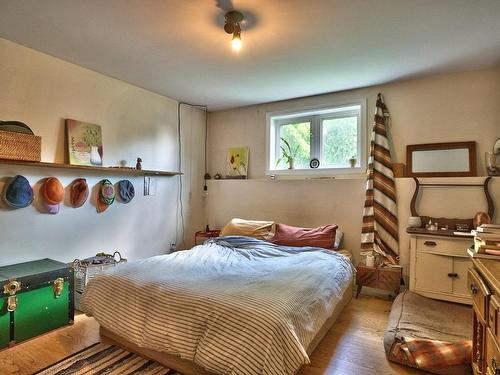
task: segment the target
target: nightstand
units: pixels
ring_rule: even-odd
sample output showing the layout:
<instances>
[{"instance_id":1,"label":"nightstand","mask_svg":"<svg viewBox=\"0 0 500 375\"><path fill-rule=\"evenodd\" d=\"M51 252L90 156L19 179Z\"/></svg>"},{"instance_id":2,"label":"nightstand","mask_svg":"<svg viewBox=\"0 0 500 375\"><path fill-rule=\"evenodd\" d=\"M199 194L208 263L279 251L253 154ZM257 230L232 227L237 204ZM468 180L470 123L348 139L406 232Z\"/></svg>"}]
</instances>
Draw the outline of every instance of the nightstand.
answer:
<instances>
[{"instance_id":1,"label":"nightstand","mask_svg":"<svg viewBox=\"0 0 500 375\"><path fill-rule=\"evenodd\" d=\"M393 292L397 295L400 289L400 284L402 276L402 267L386 267L380 266L368 267L362 260L357 267L356 280L357 288L356 299L360 293L363 286L386 290Z\"/></svg>"},{"instance_id":2,"label":"nightstand","mask_svg":"<svg viewBox=\"0 0 500 375\"><path fill-rule=\"evenodd\" d=\"M219 237L221 231L219 230L211 230L207 231L198 231L195 233L194 240L194 244L197 245L198 243L198 239L202 239L204 241L209 238Z\"/></svg>"}]
</instances>

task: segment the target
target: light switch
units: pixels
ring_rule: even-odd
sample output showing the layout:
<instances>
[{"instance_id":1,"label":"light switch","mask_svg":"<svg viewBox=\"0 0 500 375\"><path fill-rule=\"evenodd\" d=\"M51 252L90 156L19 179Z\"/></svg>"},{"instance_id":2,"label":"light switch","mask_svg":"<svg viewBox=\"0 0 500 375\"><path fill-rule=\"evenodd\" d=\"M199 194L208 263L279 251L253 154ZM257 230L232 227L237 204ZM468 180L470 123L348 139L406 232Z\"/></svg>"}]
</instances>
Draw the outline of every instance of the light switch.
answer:
<instances>
[{"instance_id":1,"label":"light switch","mask_svg":"<svg viewBox=\"0 0 500 375\"><path fill-rule=\"evenodd\" d=\"M145 176L144 179L144 196L155 196L156 194L157 182L156 178L147 176Z\"/></svg>"}]
</instances>

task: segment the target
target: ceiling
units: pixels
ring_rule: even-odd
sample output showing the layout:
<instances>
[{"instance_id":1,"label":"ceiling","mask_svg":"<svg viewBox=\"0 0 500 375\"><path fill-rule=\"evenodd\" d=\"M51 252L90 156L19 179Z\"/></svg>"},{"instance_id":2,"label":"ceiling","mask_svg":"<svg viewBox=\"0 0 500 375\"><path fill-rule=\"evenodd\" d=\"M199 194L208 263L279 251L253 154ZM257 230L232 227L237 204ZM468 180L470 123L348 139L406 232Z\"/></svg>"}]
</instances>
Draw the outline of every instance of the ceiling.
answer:
<instances>
[{"instance_id":1,"label":"ceiling","mask_svg":"<svg viewBox=\"0 0 500 375\"><path fill-rule=\"evenodd\" d=\"M500 0L273 0L0 0L0 36L7 39L90 69L179 100L208 104L211 110L215 110L361 87L430 74L482 68L500 65ZM238 53L231 50L231 37L222 30L224 11L232 8L242 11L246 17L242 33L243 49Z\"/></svg>"}]
</instances>

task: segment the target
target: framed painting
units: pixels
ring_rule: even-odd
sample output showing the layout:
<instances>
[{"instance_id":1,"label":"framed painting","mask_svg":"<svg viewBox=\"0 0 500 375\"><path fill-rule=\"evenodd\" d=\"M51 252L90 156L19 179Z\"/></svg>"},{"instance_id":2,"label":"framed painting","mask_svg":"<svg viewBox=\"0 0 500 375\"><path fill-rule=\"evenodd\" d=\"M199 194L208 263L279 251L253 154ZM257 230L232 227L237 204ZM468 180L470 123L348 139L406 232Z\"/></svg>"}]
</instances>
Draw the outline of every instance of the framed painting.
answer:
<instances>
[{"instance_id":1,"label":"framed painting","mask_svg":"<svg viewBox=\"0 0 500 375\"><path fill-rule=\"evenodd\" d=\"M102 140L101 125L92 124L70 119L66 119L66 126L67 144L69 164L76 165L98 166L102 166L103 149Z\"/></svg>"},{"instance_id":2,"label":"framed painting","mask_svg":"<svg viewBox=\"0 0 500 375\"><path fill-rule=\"evenodd\" d=\"M229 148L227 156L226 178L231 179L246 179L248 171L249 149L244 147L239 147L237 148Z\"/></svg>"}]
</instances>

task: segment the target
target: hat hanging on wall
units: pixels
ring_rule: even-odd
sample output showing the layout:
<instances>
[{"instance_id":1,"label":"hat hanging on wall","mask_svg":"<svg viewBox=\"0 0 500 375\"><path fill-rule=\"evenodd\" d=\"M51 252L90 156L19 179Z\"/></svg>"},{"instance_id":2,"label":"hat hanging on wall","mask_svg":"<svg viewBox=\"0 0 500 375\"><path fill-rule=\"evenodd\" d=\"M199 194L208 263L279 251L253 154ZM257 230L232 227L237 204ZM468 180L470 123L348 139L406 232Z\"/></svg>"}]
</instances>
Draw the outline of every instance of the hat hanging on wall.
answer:
<instances>
[{"instance_id":1,"label":"hat hanging on wall","mask_svg":"<svg viewBox=\"0 0 500 375\"><path fill-rule=\"evenodd\" d=\"M28 181L24 176L18 175L10 180L5 186L3 193L3 199L6 204L10 207L15 209L19 208L23 208L28 206L32 203L34 195L33 190Z\"/></svg>"},{"instance_id":2,"label":"hat hanging on wall","mask_svg":"<svg viewBox=\"0 0 500 375\"><path fill-rule=\"evenodd\" d=\"M100 185L97 202L97 212L101 213L107 209L115 200L115 191L112 183L108 179L104 179L100 181Z\"/></svg>"},{"instance_id":3,"label":"hat hanging on wall","mask_svg":"<svg viewBox=\"0 0 500 375\"><path fill-rule=\"evenodd\" d=\"M89 195L89 189L85 178L79 178L74 180L71 184L70 189L70 200L72 207L77 208L81 207L87 200Z\"/></svg>"},{"instance_id":4,"label":"hat hanging on wall","mask_svg":"<svg viewBox=\"0 0 500 375\"><path fill-rule=\"evenodd\" d=\"M134 198L135 194L135 190L133 184L128 180L122 180L118 182L118 194L121 202L126 203L128 203Z\"/></svg>"},{"instance_id":5,"label":"hat hanging on wall","mask_svg":"<svg viewBox=\"0 0 500 375\"><path fill-rule=\"evenodd\" d=\"M60 204L63 202L65 193L64 191L64 187L58 179L54 177L49 177L44 180L40 190L43 203L49 214L57 214L60 208Z\"/></svg>"}]
</instances>

